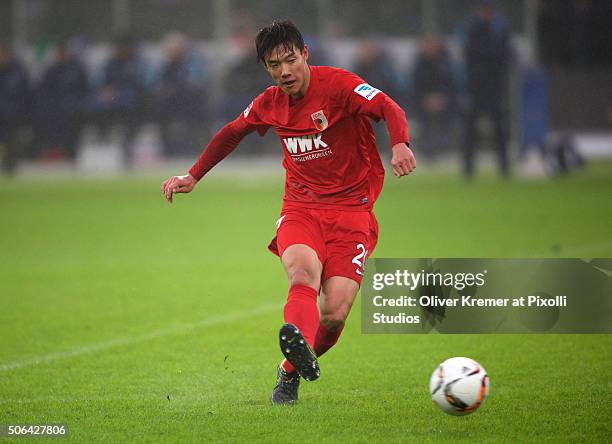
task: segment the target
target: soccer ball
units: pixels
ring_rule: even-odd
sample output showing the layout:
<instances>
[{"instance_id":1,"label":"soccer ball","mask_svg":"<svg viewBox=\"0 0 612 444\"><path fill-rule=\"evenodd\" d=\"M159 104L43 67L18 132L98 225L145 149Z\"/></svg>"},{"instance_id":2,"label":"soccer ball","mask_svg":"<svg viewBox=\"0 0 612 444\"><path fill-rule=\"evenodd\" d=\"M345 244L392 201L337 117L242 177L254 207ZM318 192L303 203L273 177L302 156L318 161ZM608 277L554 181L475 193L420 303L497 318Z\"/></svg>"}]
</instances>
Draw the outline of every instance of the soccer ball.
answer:
<instances>
[{"instance_id":1,"label":"soccer ball","mask_svg":"<svg viewBox=\"0 0 612 444\"><path fill-rule=\"evenodd\" d=\"M484 401L489 392L489 378L484 368L477 362L471 359L463 357L453 357L440 364L433 372L430 382L430 392L434 403L446 413L458 416L466 415L477 410Z\"/></svg>"}]
</instances>

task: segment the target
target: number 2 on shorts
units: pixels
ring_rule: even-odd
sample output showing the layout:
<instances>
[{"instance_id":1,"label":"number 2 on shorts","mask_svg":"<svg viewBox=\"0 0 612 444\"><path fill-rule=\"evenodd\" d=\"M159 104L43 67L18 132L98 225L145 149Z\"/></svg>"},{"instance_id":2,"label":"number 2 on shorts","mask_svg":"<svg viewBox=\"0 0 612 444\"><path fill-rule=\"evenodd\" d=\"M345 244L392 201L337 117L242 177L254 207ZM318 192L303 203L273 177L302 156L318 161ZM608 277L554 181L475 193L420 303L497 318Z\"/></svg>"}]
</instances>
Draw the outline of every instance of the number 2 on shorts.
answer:
<instances>
[{"instance_id":1,"label":"number 2 on shorts","mask_svg":"<svg viewBox=\"0 0 612 444\"><path fill-rule=\"evenodd\" d=\"M363 275L363 270L365 266L365 259L367 255L368 250L366 248L362 243L358 243L356 247L360 252L352 259L352 263L356 264L359 268L355 270L358 275Z\"/></svg>"}]
</instances>

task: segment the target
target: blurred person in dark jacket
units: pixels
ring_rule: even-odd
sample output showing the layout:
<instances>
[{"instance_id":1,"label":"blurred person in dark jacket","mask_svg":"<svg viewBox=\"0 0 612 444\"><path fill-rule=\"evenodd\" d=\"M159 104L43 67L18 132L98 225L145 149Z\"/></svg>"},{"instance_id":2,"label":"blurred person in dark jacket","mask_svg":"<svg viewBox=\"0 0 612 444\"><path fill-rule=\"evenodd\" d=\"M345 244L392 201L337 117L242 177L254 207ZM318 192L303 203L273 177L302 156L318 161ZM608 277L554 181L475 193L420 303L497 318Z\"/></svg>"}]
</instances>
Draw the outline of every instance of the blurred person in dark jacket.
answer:
<instances>
[{"instance_id":1,"label":"blurred person in dark jacket","mask_svg":"<svg viewBox=\"0 0 612 444\"><path fill-rule=\"evenodd\" d=\"M247 103L261 91L271 85L269 75L256 64L254 64L250 53L245 53L230 67L225 78L225 93L223 97L223 119L228 120L233 119L244 110L244 103Z\"/></svg>"},{"instance_id":2,"label":"blurred person in dark jacket","mask_svg":"<svg viewBox=\"0 0 612 444\"><path fill-rule=\"evenodd\" d=\"M142 119L144 87L144 65L137 53L135 43L130 36L124 35L116 38L114 44L113 54L104 67L102 78L96 87L90 105L94 119L104 133L109 133L114 127L121 127L124 132L122 145L125 165L130 168L132 162L132 145L135 134Z\"/></svg>"},{"instance_id":3,"label":"blurred person in dark jacket","mask_svg":"<svg viewBox=\"0 0 612 444\"><path fill-rule=\"evenodd\" d=\"M507 21L496 12L490 0L480 0L465 32L464 53L466 66L468 102L464 146L464 173L468 179L474 175L474 167L478 119L484 116L489 118L493 126L496 152L501 175L506 178L509 174L509 166L507 150L508 129L507 114L509 87L509 63L511 54Z\"/></svg>"},{"instance_id":4,"label":"blurred person in dark jacket","mask_svg":"<svg viewBox=\"0 0 612 444\"><path fill-rule=\"evenodd\" d=\"M225 120L232 120L244 110L244 104L248 103L262 91L271 85L270 78L268 74L252 61L252 54L245 52L239 58L230 68L225 77L224 93L222 99L222 108L221 117ZM249 134L247 138L250 147L249 154L260 155L267 147L274 148L274 146L267 144L264 138L258 137L254 134Z\"/></svg>"},{"instance_id":5,"label":"blurred person in dark jacket","mask_svg":"<svg viewBox=\"0 0 612 444\"><path fill-rule=\"evenodd\" d=\"M186 37L178 33L171 33L163 38L162 47L165 57L165 63L162 68L155 88L153 92L153 103L157 113L162 133L165 155L180 156L192 155L198 145L196 134L197 128L205 118L204 111L204 90L205 74L199 61L190 51L189 43Z\"/></svg>"},{"instance_id":6,"label":"blurred person in dark jacket","mask_svg":"<svg viewBox=\"0 0 612 444\"><path fill-rule=\"evenodd\" d=\"M430 36L423 39L413 73L413 91L414 107L417 119L421 125L421 133L419 145L423 148L423 152L427 157L432 158L449 148L452 142L455 100L455 84L451 59L443 44L438 38Z\"/></svg>"},{"instance_id":7,"label":"blurred person in dark jacket","mask_svg":"<svg viewBox=\"0 0 612 444\"><path fill-rule=\"evenodd\" d=\"M1 171L9 175L15 170L18 156L18 132L20 128L27 120L27 116L29 93L29 84L27 74L20 62L15 58L13 52L8 43L0 41L0 149Z\"/></svg>"},{"instance_id":8,"label":"blurred person in dark jacket","mask_svg":"<svg viewBox=\"0 0 612 444\"><path fill-rule=\"evenodd\" d=\"M371 40L366 39L360 42L357 52L353 72L363 78L368 79L369 83L376 88L384 91L392 97L399 96L397 77L394 67L388 55L382 47Z\"/></svg>"},{"instance_id":9,"label":"blurred person in dark jacket","mask_svg":"<svg viewBox=\"0 0 612 444\"><path fill-rule=\"evenodd\" d=\"M67 155L69 159L75 161L79 136L82 123L82 117L86 99L88 79L85 69L67 43L63 42L57 45L53 62L44 74L41 81L35 90L33 116L35 143L38 152L53 155Z\"/></svg>"},{"instance_id":10,"label":"blurred person in dark jacket","mask_svg":"<svg viewBox=\"0 0 612 444\"><path fill-rule=\"evenodd\" d=\"M365 79L374 87L383 91L391 97L401 97L398 86L398 77L392 62L388 54L382 46L375 41L370 39L364 39L359 43L352 71L356 74ZM374 125L375 136L383 145L389 143L388 134L384 125ZM403 105L402 100L398 104Z\"/></svg>"}]
</instances>

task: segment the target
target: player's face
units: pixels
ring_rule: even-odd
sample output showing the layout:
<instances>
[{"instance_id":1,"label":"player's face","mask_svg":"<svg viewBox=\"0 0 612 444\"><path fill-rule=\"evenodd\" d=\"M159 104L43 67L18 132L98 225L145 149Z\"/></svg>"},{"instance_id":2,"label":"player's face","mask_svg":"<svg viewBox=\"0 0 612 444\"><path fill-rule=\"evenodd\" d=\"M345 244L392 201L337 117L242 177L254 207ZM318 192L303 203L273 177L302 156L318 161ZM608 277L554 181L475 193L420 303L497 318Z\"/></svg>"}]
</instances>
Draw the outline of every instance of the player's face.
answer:
<instances>
[{"instance_id":1,"label":"player's face","mask_svg":"<svg viewBox=\"0 0 612 444\"><path fill-rule=\"evenodd\" d=\"M274 81L281 89L285 93L294 98L300 98L304 96L307 90L310 79L310 71L307 63L308 55L308 50L306 46L302 52L296 48L288 51L280 45L272 51L265 61L266 68Z\"/></svg>"}]
</instances>

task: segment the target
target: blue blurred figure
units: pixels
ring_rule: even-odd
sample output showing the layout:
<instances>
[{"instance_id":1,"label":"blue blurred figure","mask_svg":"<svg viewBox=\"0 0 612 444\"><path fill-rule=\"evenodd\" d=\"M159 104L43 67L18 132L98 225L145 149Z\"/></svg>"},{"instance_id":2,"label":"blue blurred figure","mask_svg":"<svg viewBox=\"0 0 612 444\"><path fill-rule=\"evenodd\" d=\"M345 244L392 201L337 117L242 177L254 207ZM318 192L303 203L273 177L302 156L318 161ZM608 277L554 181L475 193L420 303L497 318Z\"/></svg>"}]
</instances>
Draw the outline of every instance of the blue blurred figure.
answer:
<instances>
[{"instance_id":1,"label":"blue blurred figure","mask_svg":"<svg viewBox=\"0 0 612 444\"><path fill-rule=\"evenodd\" d=\"M80 130L83 123L82 119L88 87L87 75L84 67L66 42L60 42L56 48L54 60L43 76L35 91L33 112L34 144L38 153L43 153L57 155L64 154L72 161L76 159Z\"/></svg>"},{"instance_id":2,"label":"blue blurred figure","mask_svg":"<svg viewBox=\"0 0 612 444\"><path fill-rule=\"evenodd\" d=\"M456 95L456 89L451 58L443 44L438 38L430 36L422 40L420 52L417 58L412 76L413 91L411 95L413 99L413 108L421 127L418 146L422 148L424 155L429 158L433 158L449 148L452 143Z\"/></svg>"},{"instance_id":3,"label":"blue blurred figure","mask_svg":"<svg viewBox=\"0 0 612 444\"><path fill-rule=\"evenodd\" d=\"M507 112L509 93L509 70L511 51L507 21L495 11L490 0L480 0L475 12L470 19L465 32L464 51L467 74L468 104L464 145L464 173L468 179L474 175L474 162L477 134L476 135L477 120L484 115L491 120L494 129L495 145L501 175L506 178L509 174L509 166L507 150L508 129Z\"/></svg>"},{"instance_id":4,"label":"blue blurred figure","mask_svg":"<svg viewBox=\"0 0 612 444\"><path fill-rule=\"evenodd\" d=\"M25 70L19 61L15 58L12 50L7 43L0 41L0 147L1 171L7 174L13 173L17 165L18 151L18 139L19 129L26 123L27 117L29 94L29 81Z\"/></svg>"},{"instance_id":5,"label":"blue blurred figure","mask_svg":"<svg viewBox=\"0 0 612 444\"><path fill-rule=\"evenodd\" d=\"M124 35L116 38L114 42L113 54L104 67L102 77L96 86L95 91L90 100L90 111L95 122L106 135L115 127L121 127L124 131L122 147L125 165L131 168L133 157L133 140L139 125L142 121L143 110L145 67L137 52L136 45L130 36Z\"/></svg>"},{"instance_id":6,"label":"blue blurred figure","mask_svg":"<svg viewBox=\"0 0 612 444\"><path fill-rule=\"evenodd\" d=\"M152 92L152 102L162 133L165 156L191 156L200 149L197 137L197 128L205 118L205 73L198 59L190 53L188 41L182 34L172 33L163 38L162 45L166 60L162 68L156 85Z\"/></svg>"},{"instance_id":7,"label":"blue blurred figure","mask_svg":"<svg viewBox=\"0 0 612 444\"><path fill-rule=\"evenodd\" d=\"M546 140L549 128L549 111L548 82L546 73L543 67L534 64L526 69L523 75L521 86L521 122L522 134L520 158L524 158L529 149L534 148L540 152L543 159L545 155Z\"/></svg>"}]
</instances>

